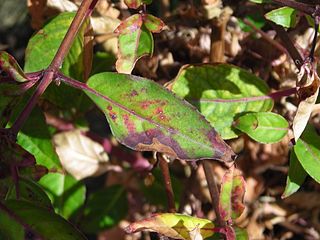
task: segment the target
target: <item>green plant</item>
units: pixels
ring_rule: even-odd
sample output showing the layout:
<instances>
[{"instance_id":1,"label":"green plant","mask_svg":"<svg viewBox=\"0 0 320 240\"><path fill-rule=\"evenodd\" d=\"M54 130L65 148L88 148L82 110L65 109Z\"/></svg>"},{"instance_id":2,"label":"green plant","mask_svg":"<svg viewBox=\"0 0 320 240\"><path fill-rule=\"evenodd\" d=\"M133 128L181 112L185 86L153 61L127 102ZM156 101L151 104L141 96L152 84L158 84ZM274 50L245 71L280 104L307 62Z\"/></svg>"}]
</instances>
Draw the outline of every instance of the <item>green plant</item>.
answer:
<instances>
[{"instance_id":1,"label":"green plant","mask_svg":"<svg viewBox=\"0 0 320 240\"><path fill-rule=\"evenodd\" d=\"M113 135L120 143L136 151L154 151L164 179L169 213L156 214L146 219L132 223L126 229L128 233L144 230L154 231L169 238L186 239L248 239L246 231L235 225L235 221L244 211L245 180L240 171L235 168L236 154L224 140L235 139L244 133L259 143L277 143L288 133L289 125L284 117L272 112L275 100L285 96L297 94L300 101L297 113L293 122L294 145L290 158L290 165L284 198L297 191L308 174L319 183L320 137L312 126L307 124L318 95L319 83L314 56L316 33L309 56L304 59L293 45L282 27L295 27L298 20L297 15L299 11L307 15L317 32L319 24L319 7L289 0L281 1L251 1L257 3L277 3L285 6L267 13L266 18L282 26L274 26L280 37L287 42L287 50L299 71L299 80L296 87L271 93L267 84L255 75L241 68L228 64L210 64L188 65L181 68L176 78L164 88L151 80L131 75L137 60L145 55L152 55L154 46L153 33L159 33L165 25L162 20L146 12L146 7L151 1L126 0L126 5L132 9L140 9L140 12L122 21L114 31L118 38L119 50L116 63L118 73L102 72L90 76L91 68L91 49L86 39L90 31L90 16L98 0L84 0L76 13L63 13L52 19L36 34L30 39L26 52L25 66L23 71L12 56L5 52L0 51L0 115L1 130L0 149L0 236L4 238L24 239L25 234L46 239L85 239L85 237L71 222L88 234L113 226L125 217L128 207L125 187L117 185L91 193L86 200L86 187L81 179L103 173L108 161L107 148L102 146L102 138L82 133L85 112L95 104L105 115ZM175 159L197 162L203 165L216 217L215 221L176 213L174 194L179 191L172 188L168 162ZM40 98L51 104L52 112L73 123L72 132L62 131L54 136L55 150L52 143L53 128L46 123L44 114L38 103ZM211 170L211 160L218 160L228 168L222 180L220 191ZM93 169L84 164L80 171L70 163L70 157L95 161ZM81 153L74 143L86 146ZM150 171L152 166L147 164Z\"/></svg>"}]
</instances>

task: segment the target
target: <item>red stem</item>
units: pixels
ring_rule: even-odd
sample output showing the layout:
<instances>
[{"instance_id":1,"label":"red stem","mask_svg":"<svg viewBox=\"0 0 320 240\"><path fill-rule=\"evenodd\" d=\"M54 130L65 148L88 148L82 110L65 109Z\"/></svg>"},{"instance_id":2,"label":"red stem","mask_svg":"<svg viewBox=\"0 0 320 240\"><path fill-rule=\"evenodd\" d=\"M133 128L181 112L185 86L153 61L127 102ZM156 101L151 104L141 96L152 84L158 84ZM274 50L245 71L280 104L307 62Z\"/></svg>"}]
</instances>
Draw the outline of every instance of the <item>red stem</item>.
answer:
<instances>
[{"instance_id":1,"label":"red stem","mask_svg":"<svg viewBox=\"0 0 320 240\"><path fill-rule=\"evenodd\" d=\"M174 193L172 187L171 179L170 175L169 168L167 161L165 160L161 154L157 153L157 159L159 160L159 164L162 174L165 186L166 193L167 197L168 207L168 212L175 213L176 211L174 199Z\"/></svg>"},{"instance_id":2,"label":"red stem","mask_svg":"<svg viewBox=\"0 0 320 240\"><path fill-rule=\"evenodd\" d=\"M34 93L31 97L23 110L17 118L13 124L10 130L12 134L16 136L29 116L32 110L35 106L39 98L50 84L56 76L56 74L59 70L65 57L69 51L76 36L84 20L88 17L98 0L83 0L63 40L54 58L48 68L44 72L43 78L42 78L40 83Z\"/></svg>"}]
</instances>

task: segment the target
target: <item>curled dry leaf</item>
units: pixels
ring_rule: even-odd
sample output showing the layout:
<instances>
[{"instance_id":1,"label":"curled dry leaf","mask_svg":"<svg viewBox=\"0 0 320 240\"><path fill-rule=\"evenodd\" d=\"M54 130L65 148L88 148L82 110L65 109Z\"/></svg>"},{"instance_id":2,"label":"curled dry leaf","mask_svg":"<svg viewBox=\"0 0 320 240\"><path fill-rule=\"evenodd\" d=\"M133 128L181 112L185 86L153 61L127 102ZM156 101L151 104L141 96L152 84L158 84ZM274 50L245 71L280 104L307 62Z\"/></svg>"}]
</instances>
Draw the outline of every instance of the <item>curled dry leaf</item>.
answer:
<instances>
[{"instance_id":1,"label":"curled dry leaf","mask_svg":"<svg viewBox=\"0 0 320 240\"><path fill-rule=\"evenodd\" d=\"M68 172L78 180L91 176L95 176L100 175L109 170L111 166L110 166L108 162L109 158L102 145L96 142L82 134L81 130L74 130L70 131L64 132L55 135L53 139L59 157L62 165Z\"/></svg>"},{"instance_id":2,"label":"curled dry leaf","mask_svg":"<svg viewBox=\"0 0 320 240\"><path fill-rule=\"evenodd\" d=\"M311 114L314 106L316 102L319 91L319 87L320 83L319 77L316 71L315 72L316 66L310 66L310 63L306 62L302 67L299 74L299 80L298 85L298 96L301 101L298 107L297 112L293 121L293 131L295 142L299 139L305 128L307 124Z\"/></svg>"}]
</instances>

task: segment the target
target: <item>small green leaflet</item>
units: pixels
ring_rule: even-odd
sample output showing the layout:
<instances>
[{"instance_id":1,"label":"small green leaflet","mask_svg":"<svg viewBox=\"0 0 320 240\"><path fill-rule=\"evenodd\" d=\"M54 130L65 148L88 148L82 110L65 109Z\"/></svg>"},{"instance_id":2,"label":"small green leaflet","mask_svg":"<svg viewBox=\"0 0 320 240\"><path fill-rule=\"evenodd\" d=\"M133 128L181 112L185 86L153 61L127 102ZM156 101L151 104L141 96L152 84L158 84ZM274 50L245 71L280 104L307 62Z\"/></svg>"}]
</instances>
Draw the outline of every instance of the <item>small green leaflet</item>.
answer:
<instances>
[{"instance_id":1,"label":"small green leaflet","mask_svg":"<svg viewBox=\"0 0 320 240\"><path fill-rule=\"evenodd\" d=\"M266 14L265 15L266 18L271 21L286 28L295 27L298 21L298 11L292 8L288 7L282 7L271 11Z\"/></svg>"}]
</instances>

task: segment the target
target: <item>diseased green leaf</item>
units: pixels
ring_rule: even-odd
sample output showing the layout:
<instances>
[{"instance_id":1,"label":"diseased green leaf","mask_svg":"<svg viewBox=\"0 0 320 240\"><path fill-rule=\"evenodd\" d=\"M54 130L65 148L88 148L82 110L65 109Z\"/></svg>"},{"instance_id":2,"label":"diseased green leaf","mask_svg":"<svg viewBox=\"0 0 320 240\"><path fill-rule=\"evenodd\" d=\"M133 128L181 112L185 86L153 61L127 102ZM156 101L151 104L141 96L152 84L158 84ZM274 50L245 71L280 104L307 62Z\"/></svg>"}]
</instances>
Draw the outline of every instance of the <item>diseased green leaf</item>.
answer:
<instances>
[{"instance_id":1,"label":"diseased green leaf","mask_svg":"<svg viewBox=\"0 0 320 240\"><path fill-rule=\"evenodd\" d=\"M30 39L26 50L26 54L24 70L27 72L33 72L42 70L48 67L54 57L76 13L61 13L50 21ZM84 75L84 57L83 53L84 43L84 33L88 22L85 22L82 26L77 35L68 54L64 60L60 70L67 76L83 81ZM43 97L52 103L58 105L61 109L77 108L79 107L84 108L84 95L80 94L77 90L64 85L60 86L56 86L55 84L51 84L46 91Z\"/></svg>"},{"instance_id":2,"label":"diseased green leaf","mask_svg":"<svg viewBox=\"0 0 320 240\"><path fill-rule=\"evenodd\" d=\"M289 125L285 118L280 115L274 113L268 112L261 112L257 113L247 113L239 117L235 122L235 127L243 132L247 134L253 139L259 142L264 143L275 143L280 141L287 134Z\"/></svg>"},{"instance_id":3,"label":"diseased green leaf","mask_svg":"<svg viewBox=\"0 0 320 240\"><path fill-rule=\"evenodd\" d=\"M261 79L250 73L240 68L226 64L204 64L202 65L188 65L182 68L176 78L168 87L170 89L179 96L185 99L192 104L196 106L221 136L224 139L230 139L238 136L239 132L232 127L233 122L238 115L248 112L270 111L273 106L273 101L267 98L261 99L256 97L267 95L269 91L268 87Z\"/></svg>"},{"instance_id":4,"label":"diseased green leaf","mask_svg":"<svg viewBox=\"0 0 320 240\"><path fill-rule=\"evenodd\" d=\"M266 18L271 21L286 28L295 27L298 21L297 17L298 13L298 11L292 8L288 7L280 7L282 8L278 8L271 11L266 14L265 15Z\"/></svg>"},{"instance_id":5,"label":"diseased green leaf","mask_svg":"<svg viewBox=\"0 0 320 240\"><path fill-rule=\"evenodd\" d=\"M143 24L142 27L135 30L135 31L119 35L118 40L118 45L119 49L118 54L118 58L116 64L116 68L119 73L125 73L130 74L132 71L137 60L146 55L152 56L153 52L154 44L153 37L150 31L146 29L146 28Z\"/></svg>"},{"instance_id":6,"label":"diseased green leaf","mask_svg":"<svg viewBox=\"0 0 320 240\"><path fill-rule=\"evenodd\" d=\"M123 186L118 185L114 185L104 189L102 189L89 195L83 214L82 220L80 224L84 232L89 233L96 233L101 230L115 226L121 220L126 216L128 209L128 204L127 199L126 192Z\"/></svg>"},{"instance_id":7,"label":"diseased green leaf","mask_svg":"<svg viewBox=\"0 0 320 240\"><path fill-rule=\"evenodd\" d=\"M64 175L59 173L49 173L40 179L39 183L46 191L48 195L51 200L56 212L66 218L70 218L83 204L85 200L85 194L86 190L84 184L80 181L75 180L72 176L68 175Z\"/></svg>"},{"instance_id":8,"label":"diseased green leaf","mask_svg":"<svg viewBox=\"0 0 320 240\"><path fill-rule=\"evenodd\" d=\"M124 0L125 4L129 7L128 8L136 9L140 7L140 6L144 4L148 4L152 3L152 0Z\"/></svg>"},{"instance_id":9,"label":"diseased green leaf","mask_svg":"<svg viewBox=\"0 0 320 240\"><path fill-rule=\"evenodd\" d=\"M32 203L20 200L9 200L1 202L21 220L19 224L20 226L22 222L28 225L34 233L42 239L59 240L82 240L86 239L76 228L61 217L53 212L45 208L40 207ZM4 212L3 209L0 209L0 215L4 214L7 215L7 212ZM0 222L2 221L0 217Z\"/></svg>"},{"instance_id":10,"label":"diseased green leaf","mask_svg":"<svg viewBox=\"0 0 320 240\"><path fill-rule=\"evenodd\" d=\"M118 27L114 30L115 33L120 34L128 34L133 33L141 28L141 27L143 23L143 19L141 14L134 14L121 22Z\"/></svg>"},{"instance_id":11,"label":"diseased green leaf","mask_svg":"<svg viewBox=\"0 0 320 240\"><path fill-rule=\"evenodd\" d=\"M149 218L136 222L132 223L128 226L125 229L127 233L134 233L142 230L156 232L167 237L177 239L192 240L190 235L194 231L198 229L200 230L200 234L204 239L213 236L215 232L215 226L210 220L193 217L187 215L170 213L165 213L163 214L156 214Z\"/></svg>"},{"instance_id":12,"label":"diseased green leaf","mask_svg":"<svg viewBox=\"0 0 320 240\"><path fill-rule=\"evenodd\" d=\"M147 14L143 15L143 21L145 26L150 32L157 33L161 32L164 26L165 26L164 22L160 19L150 14Z\"/></svg>"},{"instance_id":13,"label":"diseased green leaf","mask_svg":"<svg viewBox=\"0 0 320 240\"><path fill-rule=\"evenodd\" d=\"M236 169L232 168L226 172L222 180L220 194L219 203L219 207L222 219L229 222L232 222L232 220L237 219L242 213L245 207L243 203L243 200L245 192L245 182L243 177L240 171Z\"/></svg>"},{"instance_id":14,"label":"diseased green leaf","mask_svg":"<svg viewBox=\"0 0 320 240\"><path fill-rule=\"evenodd\" d=\"M159 85L150 80L130 75L111 73L101 73L91 77L88 82L89 86L98 92L84 90L101 109L105 113L113 134L120 142L130 148L140 151L155 151L164 153L175 158L187 160L206 159L216 159L224 161L231 161L234 154L230 147L224 142L206 120L190 105L177 98L171 93Z\"/></svg>"},{"instance_id":15,"label":"diseased green leaf","mask_svg":"<svg viewBox=\"0 0 320 240\"><path fill-rule=\"evenodd\" d=\"M294 147L294 151L299 161L306 172L315 180L319 183L320 183L320 137L317 133L313 126L307 125L307 126L304 132L300 138L299 138ZM300 174L304 174L303 172Z\"/></svg>"},{"instance_id":16,"label":"diseased green leaf","mask_svg":"<svg viewBox=\"0 0 320 240\"><path fill-rule=\"evenodd\" d=\"M4 80L9 80L9 79L13 80L17 82L24 82L28 81L28 80L22 69L20 67L16 60L15 60L13 56L4 51L0 51L0 72L3 73L3 72L7 74L4 76L1 75L0 78L0 82L2 82Z\"/></svg>"},{"instance_id":17,"label":"diseased green leaf","mask_svg":"<svg viewBox=\"0 0 320 240\"><path fill-rule=\"evenodd\" d=\"M287 178L286 187L284 193L282 194L282 198L284 198L288 197L297 191L305 180L306 176L307 178L307 173L301 165L294 151L291 151L290 157L290 161L289 170Z\"/></svg>"}]
</instances>

